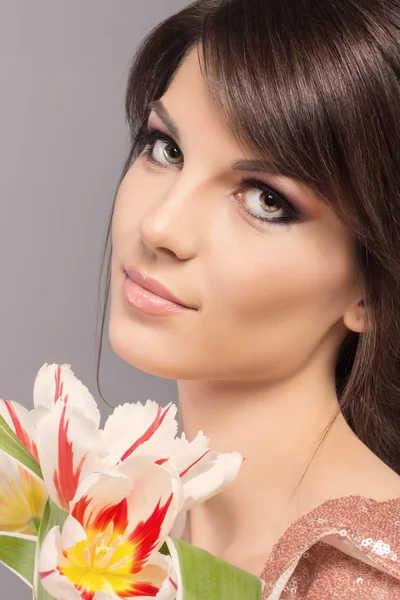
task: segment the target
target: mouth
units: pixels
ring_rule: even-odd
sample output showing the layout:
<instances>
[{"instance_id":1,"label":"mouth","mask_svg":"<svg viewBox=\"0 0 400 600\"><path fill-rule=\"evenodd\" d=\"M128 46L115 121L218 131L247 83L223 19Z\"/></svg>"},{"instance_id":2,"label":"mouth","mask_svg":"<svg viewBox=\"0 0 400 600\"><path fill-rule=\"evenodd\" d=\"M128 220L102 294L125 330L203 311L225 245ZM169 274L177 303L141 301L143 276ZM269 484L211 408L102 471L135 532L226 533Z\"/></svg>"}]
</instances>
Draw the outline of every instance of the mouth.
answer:
<instances>
[{"instance_id":1,"label":"mouth","mask_svg":"<svg viewBox=\"0 0 400 600\"><path fill-rule=\"evenodd\" d=\"M137 267L133 266L128 266L124 268L126 276L133 282L146 290L159 297L169 301L183 308L197 310L197 309L189 305L185 304L185 302L173 294L164 284L144 273L144 271Z\"/></svg>"}]
</instances>

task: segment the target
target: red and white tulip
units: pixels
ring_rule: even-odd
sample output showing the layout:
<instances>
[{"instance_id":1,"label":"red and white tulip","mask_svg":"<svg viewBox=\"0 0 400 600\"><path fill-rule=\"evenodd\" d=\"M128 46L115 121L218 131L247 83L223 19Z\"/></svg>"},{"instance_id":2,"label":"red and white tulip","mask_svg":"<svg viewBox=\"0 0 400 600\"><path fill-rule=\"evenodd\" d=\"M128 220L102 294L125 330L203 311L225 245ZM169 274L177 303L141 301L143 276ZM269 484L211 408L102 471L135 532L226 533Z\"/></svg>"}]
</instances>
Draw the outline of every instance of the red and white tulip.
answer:
<instances>
[{"instance_id":1,"label":"red and white tulip","mask_svg":"<svg viewBox=\"0 0 400 600\"><path fill-rule=\"evenodd\" d=\"M39 573L43 587L54 597L66 600L104 600L134 598L139 600L151 597L161 600L173 600L176 595L176 578L170 557L159 552L183 504L182 484L178 474L170 465L157 465L153 458L131 456L119 468L119 477L110 483L111 474L103 473L95 484L75 503L60 533L59 527L53 527L46 537L41 548L39 560ZM128 492L127 481L131 487Z\"/></svg>"},{"instance_id":2,"label":"red and white tulip","mask_svg":"<svg viewBox=\"0 0 400 600\"><path fill-rule=\"evenodd\" d=\"M4 453L0 451L0 532L9 532L32 535L37 535L35 521L41 518L48 495L42 481L29 472L13 459ZM37 461L38 457L37 447L35 441L35 434L31 412L16 402L5 400L0 400L0 414L11 428L24 446L33 456Z\"/></svg>"},{"instance_id":3,"label":"red and white tulip","mask_svg":"<svg viewBox=\"0 0 400 600\"><path fill-rule=\"evenodd\" d=\"M107 420L103 430L99 429L100 415L95 401L89 391L75 376L68 365L44 365L37 374L34 390L34 404L37 410L46 412L37 422L39 457L46 485L52 499L63 509L69 510L69 503L73 501L76 494L81 495L85 491L79 486L95 482L100 472L109 469L117 469L130 456L154 455L158 462L168 461L174 465L182 478L185 500L183 510L187 510L216 494L238 474L243 458L238 452L220 453L208 449L208 439L200 432L190 443L183 434L178 438L177 407L171 403L163 408L153 401L129 403L118 406Z\"/></svg>"},{"instance_id":4,"label":"red and white tulip","mask_svg":"<svg viewBox=\"0 0 400 600\"><path fill-rule=\"evenodd\" d=\"M34 408L31 412L14 402L0 401L0 413L32 456L26 453L3 422L0 429L0 529L3 547L11 553L2 554L2 562L33 587L35 597L41 598L44 590L56 600L145 600L151 597L157 600L176 600L188 590L190 597L218 597L220 561L208 554L169 537L185 511L215 495L237 475L243 460L237 452L221 453L211 450L206 436L201 432L191 441L178 434L177 407L171 404L163 408L153 401L118 406L101 429L100 414L94 399L86 387L74 375L69 365L45 364L37 374L34 389ZM225 581L233 599L243 599L243 585L237 593L235 580L224 565ZM196 562L206 566L211 577L196 579ZM49 495L53 502L48 502L40 528L40 544L34 535ZM261 591L260 580L249 574L248 580L253 590ZM62 526L50 527L55 522L63 522ZM165 541L168 550L161 549ZM60 512L54 504L68 513ZM19 545L13 544L17 535Z\"/></svg>"},{"instance_id":5,"label":"red and white tulip","mask_svg":"<svg viewBox=\"0 0 400 600\"><path fill-rule=\"evenodd\" d=\"M237 452L219 453L208 448L208 439L200 431L193 441L189 442L183 434L177 438L178 424L175 418L177 411L176 405L170 404L163 408L153 401L149 400L144 405L139 402L132 404L127 403L117 407L107 421L104 428L104 448L109 452L107 460L108 464L120 465L128 456L154 454L174 465L180 475L183 485L185 500L183 510L187 510L213 496L237 476L243 460L242 456Z\"/></svg>"},{"instance_id":6,"label":"red and white tulip","mask_svg":"<svg viewBox=\"0 0 400 600\"><path fill-rule=\"evenodd\" d=\"M97 480L99 474L103 469L101 459L102 436L99 429L100 421L100 413L94 399L86 387L75 377L69 365L50 365L44 364L37 374L34 387L34 403L36 414L36 422L38 454L45 484L51 498L61 508L69 512L71 502L85 491L81 488L83 480L86 488Z\"/></svg>"}]
</instances>

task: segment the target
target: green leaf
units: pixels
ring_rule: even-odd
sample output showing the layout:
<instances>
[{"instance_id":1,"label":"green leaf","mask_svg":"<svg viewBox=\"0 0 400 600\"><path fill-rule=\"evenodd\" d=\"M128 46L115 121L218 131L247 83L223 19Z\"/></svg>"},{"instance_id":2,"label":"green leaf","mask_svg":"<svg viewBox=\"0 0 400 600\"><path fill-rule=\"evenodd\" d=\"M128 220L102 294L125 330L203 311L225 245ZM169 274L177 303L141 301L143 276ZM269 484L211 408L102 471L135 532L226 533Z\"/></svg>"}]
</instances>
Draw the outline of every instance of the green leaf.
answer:
<instances>
[{"instance_id":1,"label":"green leaf","mask_svg":"<svg viewBox=\"0 0 400 600\"><path fill-rule=\"evenodd\" d=\"M0 533L0 562L13 572L32 588L33 584L35 556L37 541L36 537L22 534Z\"/></svg>"},{"instance_id":2,"label":"green leaf","mask_svg":"<svg viewBox=\"0 0 400 600\"><path fill-rule=\"evenodd\" d=\"M157 551L160 553L164 555L170 556L170 552L168 546L166 542L164 542L160 549Z\"/></svg>"},{"instance_id":3,"label":"green leaf","mask_svg":"<svg viewBox=\"0 0 400 600\"><path fill-rule=\"evenodd\" d=\"M38 539L39 545L41 546L49 530L57 524L60 528L60 532L62 529L62 527L69 513L60 508L49 498L48 498L40 524Z\"/></svg>"},{"instance_id":4,"label":"green leaf","mask_svg":"<svg viewBox=\"0 0 400 600\"><path fill-rule=\"evenodd\" d=\"M22 443L11 428L0 414L0 450L22 465L29 472L38 479L43 480L43 477L39 463L32 455Z\"/></svg>"},{"instance_id":5,"label":"green leaf","mask_svg":"<svg viewBox=\"0 0 400 600\"><path fill-rule=\"evenodd\" d=\"M35 600L54 600L42 586L38 572L38 563L40 548L48 532L55 526L59 526L61 532L62 531L62 527L68 515L68 513L60 508L49 498L46 504L42 519L41 520L38 535L38 541L36 553L35 564L36 566L34 578L34 596Z\"/></svg>"},{"instance_id":6,"label":"green leaf","mask_svg":"<svg viewBox=\"0 0 400 600\"><path fill-rule=\"evenodd\" d=\"M37 535L39 530L40 524L41 519L38 517L33 517L29 520L29 524L34 532L35 535Z\"/></svg>"},{"instance_id":7,"label":"green leaf","mask_svg":"<svg viewBox=\"0 0 400 600\"><path fill-rule=\"evenodd\" d=\"M228 563L199 548L193 546L181 540L167 537L166 542L178 576L178 587L177 600L260 600L264 584L260 578Z\"/></svg>"}]
</instances>

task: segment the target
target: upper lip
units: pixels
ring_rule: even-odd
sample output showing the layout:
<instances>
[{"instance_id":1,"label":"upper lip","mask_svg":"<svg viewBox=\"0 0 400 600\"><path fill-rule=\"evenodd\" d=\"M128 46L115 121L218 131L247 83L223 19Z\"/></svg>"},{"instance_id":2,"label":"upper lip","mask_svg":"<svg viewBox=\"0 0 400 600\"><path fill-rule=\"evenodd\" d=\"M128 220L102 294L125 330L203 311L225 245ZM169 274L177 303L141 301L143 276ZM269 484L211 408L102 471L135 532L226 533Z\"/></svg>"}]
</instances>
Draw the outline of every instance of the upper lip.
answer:
<instances>
[{"instance_id":1,"label":"upper lip","mask_svg":"<svg viewBox=\"0 0 400 600\"><path fill-rule=\"evenodd\" d=\"M194 308L187 305L177 297L160 282L146 274L145 272L137 267L131 266L123 268L130 279L142 287L155 294L161 297L188 308Z\"/></svg>"}]
</instances>

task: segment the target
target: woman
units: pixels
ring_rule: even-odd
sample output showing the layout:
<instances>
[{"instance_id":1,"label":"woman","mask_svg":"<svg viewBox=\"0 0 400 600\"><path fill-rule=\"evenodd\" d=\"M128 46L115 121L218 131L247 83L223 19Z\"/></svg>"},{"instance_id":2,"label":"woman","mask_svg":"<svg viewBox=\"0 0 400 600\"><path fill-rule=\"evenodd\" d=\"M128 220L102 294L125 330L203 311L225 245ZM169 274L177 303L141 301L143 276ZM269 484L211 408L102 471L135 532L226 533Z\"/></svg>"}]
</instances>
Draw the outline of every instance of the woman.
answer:
<instances>
[{"instance_id":1,"label":"woman","mask_svg":"<svg viewBox=\"0 0 400 600\"><path fill-rule=\"evenodd\" d=\"M198 0L163 22L147 36L134 58L127 87L126 106L132 144L118 187L108 232L111 251L106 292L111 291L109 337L116 354L139 369L178 382L181 427L190 439L200 428L210 439L210 445L220 452L239 451L245 458L239 477L221 493L187 514L181 537L265 579L264 598L400 598L400 134L400 12L398 0Z\"/></svg>"}]
</instances>

